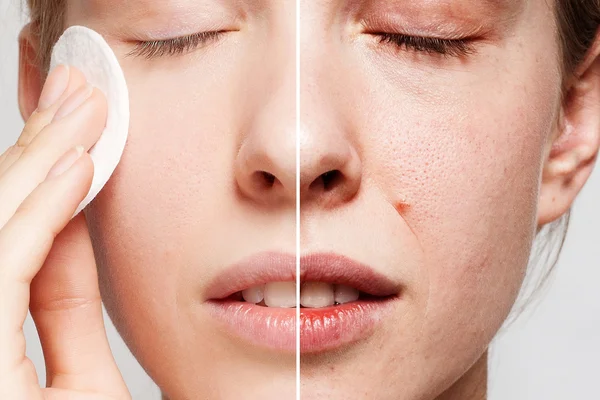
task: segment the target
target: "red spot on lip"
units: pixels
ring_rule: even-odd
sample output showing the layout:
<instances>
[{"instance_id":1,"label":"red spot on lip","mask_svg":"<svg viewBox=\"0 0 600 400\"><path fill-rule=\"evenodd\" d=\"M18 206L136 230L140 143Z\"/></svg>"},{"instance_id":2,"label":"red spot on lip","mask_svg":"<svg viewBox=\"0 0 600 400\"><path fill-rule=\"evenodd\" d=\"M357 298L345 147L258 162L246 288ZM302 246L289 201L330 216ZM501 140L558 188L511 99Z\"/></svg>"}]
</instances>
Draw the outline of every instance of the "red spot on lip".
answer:
<instances>
[{"instance_id":1,"label":"red spot on lip","mask_svg":"<svg viewBox=\"0 0 600 400\"><path fill-rule=\"evenodd\" d=\"M384 314L399 304L400 295L403 291L401 282L390 278L373 268L344 256L331 253L319 253L302 256L300 260L300 282L325 282L353 287L365 295L357 301L323 308L299 308L300 320L296 319L296 308L272 308L239 301L239 291L270 282L296 281L296 258L294 254L272 253L259 253L226 269L207 285L202 303L220 324L225 334L249 344L278 351L292 353L296 352L296 331L300 331L300 350L305 353L328 351L366 339L371 336L383 319Z\"/></svg>"},{"instance_id":2,"label":"red spot on lip","mask_svg":"<svg viewBox=\"0 0 600 400\"><path fill-rule=\"evenodd\" d=\"M367 299L344 304L321 308L300 308L300 350L304 353L314 353L337 349L367 338L374 332L378 324L384 319L384 315L398 302L400 296L392 296L380 299ZM222 323L225 330L234 336L256 346L265 347L275 350L292 353L296 351L296 309L267 307L234 300L217 300L204 303L210 306L211 313Z\"/></svg>"}]
</instances>

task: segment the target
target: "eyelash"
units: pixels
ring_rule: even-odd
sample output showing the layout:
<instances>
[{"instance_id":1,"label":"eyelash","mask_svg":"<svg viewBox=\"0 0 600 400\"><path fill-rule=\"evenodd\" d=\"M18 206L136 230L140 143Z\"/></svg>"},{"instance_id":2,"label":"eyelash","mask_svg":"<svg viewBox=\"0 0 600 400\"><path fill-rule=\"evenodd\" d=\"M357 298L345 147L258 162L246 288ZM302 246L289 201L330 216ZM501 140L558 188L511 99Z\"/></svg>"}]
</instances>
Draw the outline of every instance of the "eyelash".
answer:
<instances>
[{"instance_id":1,"label":"eyelash","mask_svg":"<svg viewBox=\"0 0 600 400\"><path fill-rule=\"evenodd\" d=\"M474 53L475 49L468 39L445 39L429 37L409 36L409 35L393 33L374 33L373 35L377 37L380 44L392 45L398 48L431 54L437 54L448 57L463 57Z\"/></svg>"},{"instance_id":2,"label":"eyelash","mask_svg":"<svg viewBox=\"0 0 600 400\"><path fill-rule=\"evenodd\" d=\"M446 39L427 37L412 36L403 34L391 33L374 33L373 35L377 37L380 44L389 44L401 49L423 52L431 54L438 54L450 57L463 57L474 53L476 51L467 39ZM172 39L139 42L136 47L127 56L143 57L150 59L166 56L174 56L188 53L210 42L219 40L226 31L209 31Z\"/></svg>"},{"instance_id":3,"label":"eyelash","mask_svg":"<svg viewBox=\"0 0 600 400\"><path fill-rule=\"evenodd\" d=\"M185 54L211 42L218 41L227 31L210 31L208 32L202 32L191 35L170 39L163 40L145 41L139 42L133 50L127 54L128 56L141 57L148 59L152 59L167 56L175 56Z\"/></svg>"}]
</instances>

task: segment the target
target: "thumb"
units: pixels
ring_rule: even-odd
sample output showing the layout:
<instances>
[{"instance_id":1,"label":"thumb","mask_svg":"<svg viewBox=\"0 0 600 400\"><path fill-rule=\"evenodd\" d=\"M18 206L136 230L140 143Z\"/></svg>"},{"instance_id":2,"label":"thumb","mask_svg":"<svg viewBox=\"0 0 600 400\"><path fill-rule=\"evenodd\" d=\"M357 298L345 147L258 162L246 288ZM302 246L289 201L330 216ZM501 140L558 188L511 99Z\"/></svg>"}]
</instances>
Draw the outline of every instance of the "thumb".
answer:
<instances>
[{"instance_id":1,"label":"thumb","mask_svg":"<svg viewBox=\"0 0 600 400\"><path fill-rule=\"evenodd\" d=\"M105 394L119 398L128 396L127 388L117 367L108 342L103 318L97 271L91 241L84 214L80 212L56 238L52 248L42 268L32 282L31 289L30 311L38 331L46 363L48 387Z\"/></svg>"}]
</instances>

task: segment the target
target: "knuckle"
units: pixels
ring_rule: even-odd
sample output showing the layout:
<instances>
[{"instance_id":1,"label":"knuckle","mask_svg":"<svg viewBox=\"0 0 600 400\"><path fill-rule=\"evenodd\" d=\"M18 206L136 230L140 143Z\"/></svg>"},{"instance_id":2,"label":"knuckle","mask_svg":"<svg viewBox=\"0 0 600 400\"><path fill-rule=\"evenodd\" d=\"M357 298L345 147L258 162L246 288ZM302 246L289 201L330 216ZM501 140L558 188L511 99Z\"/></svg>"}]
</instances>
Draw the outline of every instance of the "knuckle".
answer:
<instances>
[{"instance_id":1,"label":"knuckle","mask_svg":"<svg viewBox=\"0 0 600 400\"><path fill-rule=\"evenodd\" d=\"M32 140L37 134L38 133L38 129L34 128L31 124L27 124L29 125L26 125L16 143L16 146L23 147L27 147Z\"/></svg>"},{"instance_id":2,"label":"knuckle","mask_svg":"<svg viewBox=\"0 0 600 400\"><path fill-rule=\"evenodd\" d=\"M18 143L15 143L15 144L11 146L3 153L3 157L8 157L19 156L24 150L26 148Z\"/></svg>"},{"instance_id":3,"label":"knuckle","mask_svg":"<svg viewBox=\"0 0 600 400\"><path fill-rule=\"evenodd\" d=\"M100 298L96 298L80 296L70 296L66 297L58 297L51 299L47 299L43 301L30 301L30 310L32 314L41 312L74 311L83 310L94 307L101 302Z\"/></svg>"},{"instance_id":4,"label":"knuckle","mask_svg":"<svg viewBox=\"0 0 600 400\"><path fill-rule=\"evenodd\" d=\"M39 236L42 224L42 221L35 223L38 206L29 197L19 205L15 211L12 218L16 223L14 227L16 234L22 237L25 235L32 235Z\"/></svg>"},{"instance_id":5,"label":"knuckle","mask_svg":"<svg viewBox=\"0 0 600 400\"><path fill-rule=\"evenodd\" d=\"M31 382L37 382L37 372L33 362L29 357L24 357L7 372L0 374L0 394L2 399L18 399L31 398L29 397L24 397L26 392L31 391Z\"/></svg>"},{"instance_id":6,"label":"knuckle","mask_svg":"<svg viewBox=\"0 0 600 400\"><path fill-rule=\"evenodd\" d=\"M34 151L36 147L30 143L27 145L25 145L21 146L20 150L21 156L29 156Z\"/></svg>"}]
</instances>

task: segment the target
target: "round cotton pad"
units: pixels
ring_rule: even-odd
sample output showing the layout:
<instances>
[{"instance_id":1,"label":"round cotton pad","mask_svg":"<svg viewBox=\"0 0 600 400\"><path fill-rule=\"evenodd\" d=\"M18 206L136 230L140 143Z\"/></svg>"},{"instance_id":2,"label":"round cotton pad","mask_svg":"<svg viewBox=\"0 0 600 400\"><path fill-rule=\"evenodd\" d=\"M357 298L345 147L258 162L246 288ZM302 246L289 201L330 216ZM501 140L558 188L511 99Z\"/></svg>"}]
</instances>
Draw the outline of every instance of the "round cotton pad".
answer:
<instances>
[{"instance_id":1,"label":"round cotton pad","mask_svg":"<svg viewBox=\"0 0 600 400\"><path fill-rule=\"evenodd\" d=\"M63 64L77 68L83 73L89 83L104 92L107 98L108 110L106 126L100 138L89 152L94 164L94 175L90 191L75 212L74 217L91 202L99 193L108 181L119 163L126 144L129 127L129 95L124 74L115 54L100 34L88 28L80 26L74 26L67 29L57 42L52 53L51 68Z\"/></svg>"}]
</instances>

